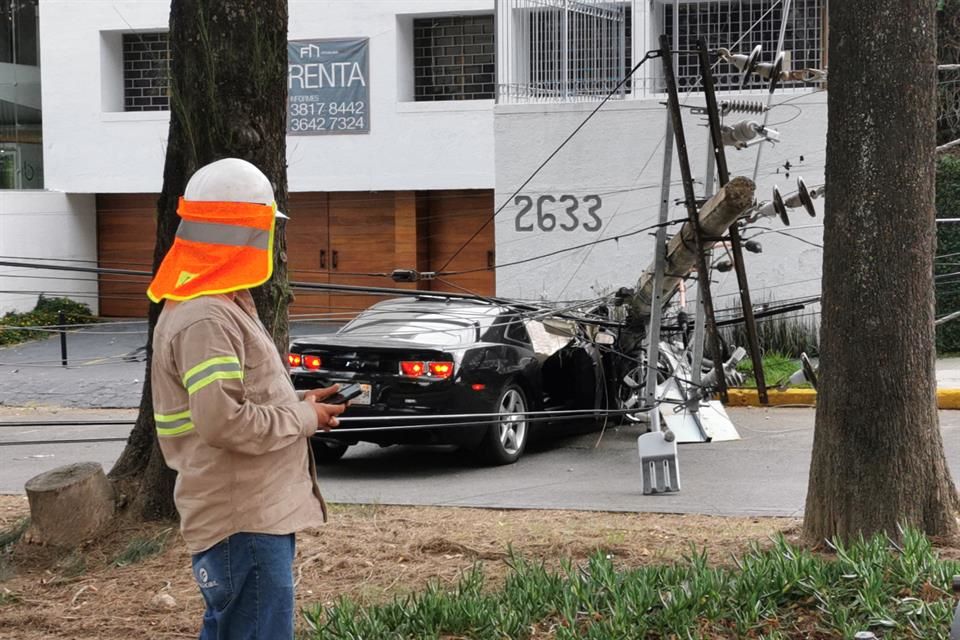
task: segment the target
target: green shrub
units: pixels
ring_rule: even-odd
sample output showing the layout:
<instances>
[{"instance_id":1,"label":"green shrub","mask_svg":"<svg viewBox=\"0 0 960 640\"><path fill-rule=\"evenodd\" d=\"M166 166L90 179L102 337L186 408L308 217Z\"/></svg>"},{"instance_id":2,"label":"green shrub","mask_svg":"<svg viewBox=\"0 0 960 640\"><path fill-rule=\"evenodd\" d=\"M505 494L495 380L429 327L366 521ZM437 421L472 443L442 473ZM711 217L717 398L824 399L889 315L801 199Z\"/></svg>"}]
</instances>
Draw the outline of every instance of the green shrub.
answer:
<instances>
[{"instance_id":1,"label":"green shrub","mask_svg":"<svg viewBox=\"0 0 960 640\"><path fill-rule=\"evenodd\" d=\"M59 312L63 311L63 324L68 325L79 325L94 322L95 318L87 305L64 298L47 298L41 295L34 310L22 313L10 312L0 317L0 345L8 345L23 342L28 340L45 338L50 335L49 329L60 324ZM40 327L48 330L30 330L25 327Z\"/></svg>"},{"instance_id":2,"label":"green shrub","mask_svg":"<svg viewBox=\"0 0 960 640\"><path fill-rule=\"evenodd\" d=\"M784 382L801 367L801 360L774 351L769 351L764 353L762 361L765 383L768 388L772 388ZM753 374L753 364L748 356L737 365L737 370L747 374L743 387L756 388L756 380ZM810 384L804 383L799 387L810 388Z\"/></svg>"},{"instance_id":3,"label":"green shrub","mask_svg":"<svg viewBox=\"0 0 960 640\"><path fill-rule=\"evenodd\" d=\"M786 314L757 318L758 341L763 354L775 353L790 358L799 358L801 353L806 353L812 357L819 354L819 316L810 314L811 305L802 310ZM749 351L749 343L744 322L736 325L720 327L720 335L727 346L732 350L733 345L742 346ZM717 312L717 321L742 317L739 303L732 307ZM759 313L764 305L754 303ZM780 303L770 301L771 306L780 306Z\"/></svg>"}]
</instances>

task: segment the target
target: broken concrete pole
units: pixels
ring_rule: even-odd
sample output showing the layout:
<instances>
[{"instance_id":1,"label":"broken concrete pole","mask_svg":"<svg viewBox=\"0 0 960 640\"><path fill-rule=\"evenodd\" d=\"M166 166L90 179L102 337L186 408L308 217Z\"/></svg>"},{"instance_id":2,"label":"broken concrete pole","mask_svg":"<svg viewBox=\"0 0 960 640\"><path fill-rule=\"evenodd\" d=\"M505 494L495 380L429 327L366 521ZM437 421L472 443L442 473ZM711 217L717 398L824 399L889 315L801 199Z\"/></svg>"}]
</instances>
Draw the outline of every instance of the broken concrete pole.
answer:
<instances>
[{"instance_id":1,"label":"broken concrete pole","mask_svg":"<svg viewBox=\"0 0 960 640\"><path fill-rule=\"evenodd\" d=\"M717 241L705 239L722 235L754 201L755 184L745 177L735 177L705 204L699 211L700 228L704 239L703 246L705 250L712 247ZM696 266L697 261L695 235L691 222L687 220L678 233L667 242L665 277L663 281L661 300L666 303L678 288L680 283ZM655 258L641 276L631 306L633 313L639 316L649 315L653 296Z\"/></svg>"},{"instance_id":2,"label":"broken concrete pole","mask_svg":"<svg viewBox=\"0 0 960 640\"><path fill-rule=\"evenodd\" d=\"M25 485L31 513L31 540L45 544L66 547L74 547L98 534L112 518L115 510L114 492L99 463L87 462L62 466L31 478Z\"/></svg>"}]
</instances>

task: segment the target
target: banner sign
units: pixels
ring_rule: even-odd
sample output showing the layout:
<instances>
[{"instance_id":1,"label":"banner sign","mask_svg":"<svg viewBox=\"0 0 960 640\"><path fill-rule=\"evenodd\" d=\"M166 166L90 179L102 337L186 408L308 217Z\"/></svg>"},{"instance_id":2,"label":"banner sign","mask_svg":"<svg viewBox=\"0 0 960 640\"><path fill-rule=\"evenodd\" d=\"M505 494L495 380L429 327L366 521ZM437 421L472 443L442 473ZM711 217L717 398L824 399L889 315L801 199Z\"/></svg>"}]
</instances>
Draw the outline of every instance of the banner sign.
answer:
<instances>
[{"instance_id":1,"label":"banner sign","mask_svg":"<svg viewBox=\"0 0 960 640\"><path fill-rule=\"evenodd\" d=\"M288 78L287 135L300 135L369 133L369 40L365 38L347 39L321 39L288 41Z\"/></svg>"}]
</instances>

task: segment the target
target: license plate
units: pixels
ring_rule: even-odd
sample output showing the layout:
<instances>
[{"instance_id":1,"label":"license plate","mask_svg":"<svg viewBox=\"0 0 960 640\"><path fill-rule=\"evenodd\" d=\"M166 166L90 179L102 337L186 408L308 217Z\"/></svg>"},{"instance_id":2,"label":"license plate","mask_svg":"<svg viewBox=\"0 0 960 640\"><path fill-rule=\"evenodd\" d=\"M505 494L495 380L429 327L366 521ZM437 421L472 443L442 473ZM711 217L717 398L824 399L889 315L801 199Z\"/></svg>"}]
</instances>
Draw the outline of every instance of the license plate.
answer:
<instances>
[{"instance_id":1,"label":"license plate","mask_svg":"<svg viewBox=\"0 0 960 640\"><path fill-rule=\"evenodd\" d=\"M349 402L355 405L370 405L372 401L372 385L370 384L360 383L361 390L361 394Z\"/></svg>"}]
</instances>

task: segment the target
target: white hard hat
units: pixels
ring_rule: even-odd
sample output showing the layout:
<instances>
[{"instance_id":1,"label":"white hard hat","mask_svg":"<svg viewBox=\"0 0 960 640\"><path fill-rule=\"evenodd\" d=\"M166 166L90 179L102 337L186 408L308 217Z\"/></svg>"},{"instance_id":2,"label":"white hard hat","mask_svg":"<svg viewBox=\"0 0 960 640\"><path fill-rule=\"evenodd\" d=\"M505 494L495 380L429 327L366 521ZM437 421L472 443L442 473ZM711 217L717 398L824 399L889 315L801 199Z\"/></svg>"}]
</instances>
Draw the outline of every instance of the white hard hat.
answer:
<instances>
[{"instance_id":1,"label":"white hard hat","mask_svg":"<svg viewBox=\"0 0 960 640\"><path fill-rule=\"evenodd\" d=\"M225 158L203 166L192 175L187 184L183 199L190 201L238 202L272 205L275 201L273 189L269 180L256 166L249 162L238 158ZM289 218L277 209L276 216L285 219Z\"/></svg>"}]
</instances>

